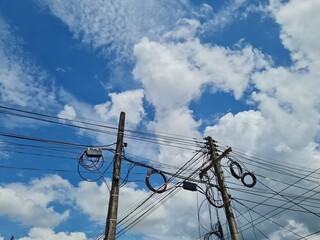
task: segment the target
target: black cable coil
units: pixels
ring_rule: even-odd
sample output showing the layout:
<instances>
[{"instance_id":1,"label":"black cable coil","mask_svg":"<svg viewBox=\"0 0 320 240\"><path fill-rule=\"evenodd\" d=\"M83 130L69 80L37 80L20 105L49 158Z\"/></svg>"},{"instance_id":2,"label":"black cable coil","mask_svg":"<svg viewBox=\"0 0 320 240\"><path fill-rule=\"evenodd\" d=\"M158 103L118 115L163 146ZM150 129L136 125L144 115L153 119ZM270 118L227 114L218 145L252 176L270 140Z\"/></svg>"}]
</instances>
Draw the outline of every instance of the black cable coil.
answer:
<instances>
[{"instance_id":1,"label":"black cable coil","mask_svg":"<svg viewBox=\"0 0 320 240\"><path fill-rule=\"evenodd\" d=\"M153 192L158 193L162 193L166 191L167 187L167 179L165 175L160 171L154 169L150 169L147 173L145 181L148 188ZM155 189L151 184L149 179L152 174L159 174L162 178L164 182L159 188Z\"/></svg>"},{"instance_id":2,"label":"black cable coil","mask_svg":"<svg viewBox=\"0 0 320 240\"><path fill-rule=\"evenodd\" d=\"M242 183L247 187L251 188L252 187L256 185L257 180L254 174L250 172L246 172L246 174L245 172L241 178ZM247 183L246 184L245 179L248 175L249 176L252 178L252 183Z\"/></svg>"},{"instance_id":3,"label":"black cable coil","mask_svg":"<svg viewBox=\"0 0 320 240\"><path fill-rule=\"evenodd\" d=\"M231 161L230 166L229 164L231 175L232 173L232 176L236 178L237 179L238 179L242 178L243 174L243 172L242 168L239 163L235 162L236 161ZM238 170L238 174L234 169L234 166L236 166Z\"/></svg>"}]
</instances>

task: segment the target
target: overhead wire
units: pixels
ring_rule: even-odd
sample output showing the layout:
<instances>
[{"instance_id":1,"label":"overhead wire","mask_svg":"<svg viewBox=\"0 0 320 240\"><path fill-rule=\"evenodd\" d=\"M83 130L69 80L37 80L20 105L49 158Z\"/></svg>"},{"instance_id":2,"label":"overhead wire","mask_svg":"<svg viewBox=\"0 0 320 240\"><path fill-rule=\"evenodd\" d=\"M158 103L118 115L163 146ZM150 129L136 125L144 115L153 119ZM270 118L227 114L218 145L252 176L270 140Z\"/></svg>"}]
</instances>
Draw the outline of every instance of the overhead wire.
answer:
<instances>
[{"instance_id":1,"label":"overhead wire","mask_svg":"<svg viewBox=\"0 0 320 240\"><path fill-rule=\"evenodd\" d=\"M63 118L46 114L38 113L5 106L0 106L0 108L5 109L5 110L0 111L0 113L14 116L19 117L23 117L31 119L45 122L55 124L91 131L112 135L116 135L117 128L112 126L100 124L96 124L85 121L80 121L73 119L67 118ZM181 135L173 134L166 134L162 133L160 134L149 132L145 132L127 129L126 130L124 136L129 139L137 140L160 145L194 151L200 142L193 138L185 137ZM102 130L106 128L114 131L107 130ZM72 123L77 123L81 125L78 125ZM90 126L92 127L86 127L85 125ZM94 127L100 127L98 128L91 128Z\"/></svg>"},{"instance_id":2,"label":"overhead wire","mask_svg":"<svg viewBox=\"0 0 320 240\"><path fill-rule=\"evenodd\" d=\"M137 217L125 226L123 227L121 224L124 220L125 219L132 214L140 207L145 203L145 201L138 205L138 208L135 208L135 210L130 212L131 213L127 213L126 217L122 218L118 223L120 228L122 228L121 230L117 232L117 236L120 236L130 229L143 219L149 214L169 199L169 195L171 197L177 193L181 188L173 188L167 192L164 193L163 198L161 194L154 202L153 202L151 206L147 207L147 209L143 211L145 212L140 213L138 217ZM188 165L194 164L201 156L196 159L194 158L200 153L196 153L189 161L180 168L176 173L177 176L182 172L184 168L188 167ZM150 195L152 196L147 198L147 200L149 199L156 194L154 193ZM172 176L169 180L170 182L176 176ZM189 175L191 178L194 174L194 173Z\"/></svg>"},{"instance_id":3,"label":"overhead wire","mask_svg":"<svg viewBox=\"0 0 320 240\"><path fill-rule=\"evenodd\" d=\"M161 134L142 132L131 130L126 130L126 137L129 139L142 141L157 144L161 146L176 147L180 146L184 150L189 150L193 151L198 145L197 140L186 138L178 135L174 136L167 134ZM297 165L292 164L288 165L273 162L269 163L263 162L263 158L255 156L250 156L237 151L235 151L234 157L243 161L250 166L257 167L267 171L271 171L276 174L286 174L286 176L297 178L299 183L303 177L302 173L311 173L312 169L307 167L302 169ZM18 139L34 141L42 143L46 143L58 145L54 147L72 147L75 149L83 148L88 146L84 144L75 144L68 142L46 139L30 137L17 134L6 133L0 132L0 136ZM291 195L282 192L286 190L278 191L274 191L271 187L270 189L269 196L265 196L263 200L270 199L279 201L279 197L283 198L284 202L293 204L297 207L305 207L306 203L300 204L304 200L306 202L306 198L311 201L311 196L307 197ZM291 184L274 178L269 178L276 182L280 182L288 187L296 187L301 190L305 190L309 193L313 193L312 197L319 192L314 189L308 192L309 189L305 187ZM318 172L316 172L305 178L302 180L310 182L316 183ZM278 210L293 210L293 205L288 208L278 208ZM258 206L263 206L267 202L261 201L263 202L257 202ZM308 209L300 210L311 214ZM257 176L266 178L266 177L258 173ZM124 179L128 180L129 172ZM186 178L193 181L196 178ZM13 117L18 115L9 113ZM56 118L58 121L62 121L63 119ZM87 124L83 122L77 122L80 124ZM287 173L289 168L292 173ZM21 154L29 154L22 151ZM276 195L272 195L272 189ZM70 121L68 118L63 120L66 121ZM240 191L239 188L232 190ZM1 114L8 114L2 111ZM113 127L111 129L115 130L117 128ZM258 225L256 218L254 221ZM319 217L317 212L315 216ZM101 128L106 126L100 125ZM115 132L111 131L114 136ZM100 129L96 129L101 133ZM52 123L51 120L47 123ZM259 181L259 184L264 184ZM95 124L89 123L93 126ZM300 201L294 202L298 199ZM107 135L109 134L106 130ZM4 149L6 151L10 151L5 149Z\"/></svg>"},{"instance_id":4,"label":"overhead wire","mask_svg":"<svg viewBox=\"0 0 320 240\"><path fill-rule=\"evenodd\" d=\"M260 218L261 218L265 219L262 221L267 220L271 222L281 228L299 237L300 238L304 239L301 235L284 226L280 224L274 220L273 221L272 216L270 217L266 216L266 214L262 214L256 211L250 207L247 207L249 210L260 216ZM231 198L235 201L240 203L239 200L233 198ZM248 229L248 228L244 229L242 230L244 231ZM255 220L257 219L253 220L253 222L257 221ZM249 225L247 224L245 225L241 227L243 227L247 225ZM256 223L253 224L257 225ZM252 226L248 227L251 228L251 227ZM251 225L251 223L249 224L250 225ZM241 204L243 204L242 202Z\"/></svg>"},{"instance_id":5,"label":"overhead wire","mask_svg":"<svg viewBox=\"0 0 320 240\"><path fill-rule=\"evenodd\" d=\"M254 220L255 224L257 225L264 222L264 220L262 220L258 222L256 222L262 218L264 218L268 215L279 209L289 203L287 202L285 202L285 203L279 206L279 207L268 212L263 214L258 214L261 216L255 219ZM283 209L275 213L268 217L268 218L272 218L289 209ZM291 208L297 204L301 203L304 200L302 200L293 205L287 208ZM250 207L250 210L257 212L257 211L252 210L257 207L255 205L254 207ZM319 194L320 192L320 191L316 193L313 193L310 197L314 196L315 194ZM319 186L315 186L312 190L318 187ZM304 193L303 194L309 193L308 192L308 191ZM295 198L292 200L296 200ZM261 204L261 203L257 205L257 206Z\"/></svg>"}]
</instances>

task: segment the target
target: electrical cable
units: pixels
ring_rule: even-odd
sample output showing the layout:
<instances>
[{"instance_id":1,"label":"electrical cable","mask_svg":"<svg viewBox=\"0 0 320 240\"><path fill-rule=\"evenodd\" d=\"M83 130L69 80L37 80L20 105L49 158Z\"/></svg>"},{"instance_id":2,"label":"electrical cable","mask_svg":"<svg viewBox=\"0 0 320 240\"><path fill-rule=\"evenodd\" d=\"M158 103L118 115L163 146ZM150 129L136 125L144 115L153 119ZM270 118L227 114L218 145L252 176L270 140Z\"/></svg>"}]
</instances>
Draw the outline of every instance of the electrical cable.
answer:
<instances>
[{"instance_id":1,"label":"electrical cable","mask_svg":"<svg viewBox=\"0 0 320 240\"><path fill-rule=\"evenodd\" d=\"M250 172L247 172L243 174L241 178L241 180L244 186L245 185L247 187L251 188L255 186L257 182L257 180L254 174ZM252 182L250 183L245 182L245 178L248 176L250 176L252 180Z\"/></svg>"},{"instance_id":2,"label":"electrical cable","mask_svg":"<svg viewBox=\"0 0 320 240\"><path fill-rule=\"evenodd\" d=\"M270 217L268 217L265 215L263 215L256 211L251 208L248 207L249 210L255 213L266 220L267 220L284 229L289 232L301 238L303 238L302 236L297 233L293 232L291 229L287 228L276 222ZM233 198L231 199L239 203L239 201Z\"/></svg>"},{"instance_id":3,"label":"electrical cable","mask_svg":"<svg viewBox=\"0 0 320 240\"><path fill-rule=\"evenodd\" d=\"M160 171L158 171L154 169L149 169L146 176L145 181L148 188L153 192L158 193L162 193L166 191L167 189L167 184L168 184L166 176ZM163 180L163 183L159 188L155 189L151 184L149 179L152 174L159 174Z\"/></svg>"},{"instance_id":4,"label":"electrical cable","mask_svg":"<svg viewBox=\"0 0 320 240\"><path fill-rule=\"evenodd\" d=\"M90 146L83 144L79 144L68 142L59 141L50 139L46 139L42 138L31 137L23 135L8 133L4 132L0 132L0 136L2 136L12 138L27 140L39 142L46 143L48 143L60 145L71 146L84 148L90 147Z\"/></svg>"},{"instance_id":5,"label":"electrical cable","mask_svg":"<svg viewBox=\"0 0 320 240\"><path fill-rule=\"evenodd\" d=\"M102 128L106 128L114 130L118 128L99 124L95 124L87 122L74 120L66 118L62 118L46 114L42 114L10 107L0 106L0 108L6 109L8 111L2 110L0 113L14 116L19 117L23 117L35 120L76 128L103 133L111 135L116 135L116 131L112 132L101 129ZM183 146L192 146L196 147L200 142L194 139L191 140L188 138L177 137L178 135L171 134L169 135L149 133L146 133L133 130L126 130L125 137L131 139L157 144L164 146L179 148L192 151L196 148L192 148L182 147ZM85 125L99 127L99 129L90 127L82 126ZM69 122L74 122L82 125L76 125L68 123ZM135 136L134 134L144 135L144 137ZM9 112L13 110L15 112ZM197 145L194 144L197 143Z\"/></svg>"},{"instance_id":6,"label":"electrical cable","mask_svg":"<svg viewBox=\"0 0 320 240\"><path fill-rule=\"evenodd\" d=\"M238 162L232 160L229 166L230 167L230 171L233 177L237 179L238 179L242 178L243 174L243 172L242 168ZM237 173L234 169L234 166L238 167L237 168Z\"/></svg>"},{"instance_id":7,"label":"electrical cable","mask_svg":"<svg viewBox=\"0 0 320 240\"><path fill-rule=\"evenodd\" d=\"M171 190L170 190L165 193L165 195L160 195L160 200L159 197L157 201L152 203L145 211L137 216L135 220L130 223L129 223L119 231L118 230L117 236L120 236L130 229L143 219L149 214L156 209L166 201L169 199L169 195L171 197L176 194L179 190L179 188L175 188ZM181 167L181 169L176 172L177 175L185 168L189 165L195 162L196 156L200 153L196 153L188 162ZM139 208L146 202L144 201L130 213L117 224L122 224L123 220L129 216ZM169 182L175 177L171 177L168 181ZM192 176L196 173L189 175ZM150 196L154 196L154 192L153 194ZM150 199L150 197L146 199L146 200Z\"/></svg>"}]
</instances>

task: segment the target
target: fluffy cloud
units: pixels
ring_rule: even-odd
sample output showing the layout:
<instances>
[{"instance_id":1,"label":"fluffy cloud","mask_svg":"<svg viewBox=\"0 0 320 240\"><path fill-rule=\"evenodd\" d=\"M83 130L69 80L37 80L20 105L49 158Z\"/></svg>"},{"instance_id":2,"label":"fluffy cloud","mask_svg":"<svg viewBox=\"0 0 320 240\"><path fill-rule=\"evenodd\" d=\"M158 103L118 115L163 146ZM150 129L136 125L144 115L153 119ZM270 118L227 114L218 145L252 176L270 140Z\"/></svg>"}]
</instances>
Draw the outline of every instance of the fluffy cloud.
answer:
<instances>
[{"instance_id":1,"label":"fluffy cloud","mask_svg":"<svg viewBox=\"0 0 320 240\"><path fill-rule=\"evenodd\" d=\"M109 193L105 185L92 182L81 181L78 186L72 186L68 180L62 178L57 175L47 175L49 176L33 180L26 184L18 183L14 183L3 186L0 191L1 198L1 203L0 214L4 214L13 219L19 222L32 226L27 237L20 238L20 240L55 239L77 240L86 239L85 234L80 232L69 232L71 233L59 232L56 233L51 229L57 226L67 217L67 210L62 214L58 213L53 207L48 208L48 205L58 202L63 206L73 210L79 210L88 216L92 220L103 226L105 222L107 211L107 206L109 199ZM196 230L197 226L192 219L197 210L194 204L197 194L193 192L181 191L171 199L164 205L152 212L152 215L148 216L144 223L139 225L132 230L135 234L143 232L147 236L152 236L156 239L165 239L170 236L173 239L181 239L180 236L187 236ZM136 206L140 205L142 200L150 196L150 192L132 183L122 187L120 193L119 219L124 217ZM162 195L156 195L144 205L140 210L153 204ZM161 230L163 233L161 238L153 235ZM187 224L190 231L183 230ZM176 226L177 220L180 224L181 228ZM176 235L171 235L174 227ZM183 211L184 217L179 215ZM108 178L106 183L110 184Z\"/></svg>"},{"instance_id":2,"label":"fluffy cloud","mask_svg":"<svg viewBox=\"0 0 320 240\"><path fill-rule=\"evenodd\" d=\"M61 118L69 119L71 120L75 119L76 115L76 113L75 109L71 106L67 104L66 104L63 109L64 110L62 110L58 113L58 117Z\"/></svg>"},{"instance_id":3,"label":"fluffy cloud","mask_svg":"<svg viewBox=\"0 0 320 240\"><path fill-rule=\"evenodd\" d=\"M291 67L273 66L264 63L265 68L261 71L256 71L251 77L251 82L254 84L255 88L251 95L251 99L258 106L259 112L255 111L244 112L234 115L228 114L221 118L218 124L212 127L208 127L206 133L211 135L234 146L238 146L244 149L250 149L254 152L260 151L260 153L270 156L270 149L276 150L279 155L279 151L295 152L295 150L302 151L310 146L318 146L315 142L319 134L320 126L319 124L320 120L319 102L320 96L316 88L320 74L318 61L317 44L314 38L319 39L320 37L317 30L316 24L319 19L315 9L320 8L318 4L313 4L310 2L290 1L286 3L282 3L279 1L270 1L269 9L281 27L281 38L285 47L287 47L291 52L294 63ZM301 22L310 21L308 28L300 27ZM233 140L240 138L246 140L237 143ZM314 155L318 151L314 148Z\"/></svg>"},{"instance_id":4,"label":"fluffy cloud","mask_svg":"<svg viewBox=\"0 0 320 240\"><path fill-rule=\"evenodd\" d=\"M319 134L320 126L320 111L319 107L320 103L320 96L319 92L316 88L320 74L319 51L318 53L320 35L317 30L317 24L320 20L317 12L320 8L319 2L315 1L302 2L293 0L286 3L282 3L278 1L270 1L270 9L274 15L275 19L281 26L281 38L284 46L288 48L294 61L293 65L289 67L268 67L263 71L255 73L252 79L257 91L253 92L252 99L257 102L260 110L264 118L273 123L273 129L275 133L275 138L286 144L288 148L295 149L303 148L314 142ZM303 27L300 26L303 20Z\"/></svg>"},{"instance_id":5,"label":"fluffy cloud","mask_svg":"<svg viewBox=\"0 0 320 240\"><path fill-rule=\"evenodd\" d=\"M290 51L294 60L299 61L301 66L308 64L308 60L319 60L320 52L319 34L317 30L320 23L320 18L318 14L320 7L320 3L316 0L304 1L294 0L283 3L278 0L271 0L270 3L269 10L270 10L281 27L281 38L283 43Z\"/></svg>"},{"instance_id":6,"label":"fluffy cloud","mask_svg":"<svg viewBox=\"0 0 320 240\"><path fill-rule=\"evenodd\" d=\"M183 136L195 136L199 138L202 137L198 131L201 121L195 121L193 116L192 111L185 107L181 108L173 109L171 111L165 112L158 112L154 121L148 123L148 130L159 132L160 133L165 131L171 133L175 132L172 138ZM179 143L174 145L179 147L185 147L186 149L173 148L166 146L166 141L164 141L160 137L159 141L165 145L160 145L159 150L154 158L158 160L163 163L168 163L175 166L180 166L184 163L191 157L192 151L185 151L190 149L194 149L194 147L190 146L179 145ZM172 141L168 141L169 145L172 144Z\"/></svg>"},{"instance_id":7,"label":"fluffy cloud","mask_svg":"<svg viewBox=\"0 0 320 240\"><path fill-rule=\"evenodd\" d=\"M28 237L19 238L19 240L40 240L44 239L49 240L83 240L87 239L85 234L80 232L76 232L66 233L62 232L56 233L52 230L47 228L32 228L29 232Z\"/></svg>"},{"instance_id":8,"label":"fluffy cloud","mask_svg":"<svg viewBox=\"0 0 320 240\"><path fill-rule=\"evenodd\" d=\"M191 101L201 96L204 89L210 88L213 92L218 90L232 93L236 99L242 98L249 85L253 84L256 90L250 97L259 109L234 114L228 113L212 126L208 126L204 133L233 147L260 153L266 156L284 156L294 163L303 158L306 165L319 164L319 147L315 140L319 133L319 94L316 87L319 76L318 51L319 37L317 29L319 16L314 14L319 4L311 1L307 3L296 1L285 3L278 1L271 1L270 10L281 27L281 36L283 43L290 51L295 64L289 68L272 66L267 63L262 53L250 46L239 46L231 49L217 46L204 45L197 39L193 37L199 26L199 22L195 20L187 20L173 31L163 36L167 40L185 39L182 43L172 42L168 43L155 41L152 36L166 30L161 29L158 21L148 21L147 28L151 29L146 38L139 39L146 33L145 29L140 30L142 18L147 19L161 18L163 12L158 5L167 3L148 2L145 14L137 15L134 8L140 4L127 2L113 3L98 1L87 2L42 1L43 4L49 7L50 11L68 25L72 32L86 43L96 48L111 47L112 51L120 52L123 48L126 55L129 48L138 41L134 49L137 63L133 74L145 89L108 94L112 101L96 105L93 111L89 105L81 103L77 105L70 102L61 113L70 112L75 116L95 116L106 121L116 121L120 111L127 111L130 125L137 126L144 115L142 100L145 94L146 98L155 108L155 119L148 126L151 130L173 132L185 135L200 136L197 130L201 123L195 120L192 112L188 107ZM42 215L47 214L45 227L55 226L67 217L68 212L56 213L48 204L63 199L66 203L71 202L94 221L105 221L105 212L100 208L106 208L108 193L105 186L94 183L80 182L76 188L57 176L28 183L31 187L21 184L5 185L1 189L3 195L1 212L24 223L34 217L23 211L15 212L9 198L18 206L34 210L34 214ZM190 232L197 228L191 220L197 212L191 207L195 200L189 194L184 192L170 202L142 225L136 228L136 232L142 231L156 239L154 232L163 232L163 239L186 238L192 234L177 227L177 222L190 226ZM132 185L121 188L121 209L126 209L134 202L148 195L146 191ZM159 158L161 162L170 162L179 165L189 157L184 151L160 149ZM35 228L28 236L35 238L45 233L51 236L67 237L66 233L59 235L47 229ZM306 228L294 222L289 222L289 226L307 234ZM290 237L289 233L275 232L271 238ZM22 97L18 95L7 94L13 102ZM304 19L309 23L308 27L300 27L299 23ZM244 1L235 1L233 13ZM33 220L34 225L39 226L40 223ZM58 185L52 185L51 178ZM108 24L111 28L100 27ZM10 65L5 62L5 70ZM3 51L2 56L9 56ZM150 12L150 8L158 10ZM178 18L179 14L171 14ZM172 236L173 232L180 236ZM184 212L183 218L179 213Z\"/></svg>"},{"instance_id":9,"label":"fluffy cloud","mask_svg":"<svg viewBox=\"0 0 320 240\"><path fill-rule=\"evenodd\" d=\"M1 198L0 199L1 204L0 211L0 215L5 215L12 219L25 225L44 227L54 227L58 225L69 217L69 212L67 209L61 213L55 211L53 207L48 205L54 201L62 201L67 198L63 195L68 193L64 190L62 195L61 192L52 190L57 187L61 188L61 186L68 188L70 187L68 183L57 176L52 177L46 177L40 180L33 180L28 184L14 183L1 186L0 191Z\"/></svg>"},{"instance_id":10,"label":"fluffy cloud","mask_svg":"<svg viewBox=\"0 0 320 240\"><path fill-rule=\"evenodd\" d=\"M151 41L144 37L135 47L134 52L137 58L137 63L134 70L134 75L144 86L146 97L159 111L168 110L179 107L187 106L193 99L199 97L205 84L213 85L215 89L233 93L236 99L240 98L248 85L250 77L254 70L263 66L265 62L261 53L250 46L246 46L237 50L231 50L224 47L203 45L197 40L188 41L184 43L172 44L163 44Z\"/></svg>"},{"instance_id":11,"label":"fluffy cloud","mask_svg":"<svg viewBox=\"0 0 320 240\"><path fill-rule=\"evenodd\" d=\"M241 112L237 114L233 115L231 112L222 117L216 125L207 127L204 133L205 136L212 136L217 140L223 143L227 143L231 146L235 146L240 149L245 149L249 152L255 152L258 150L257 145L259 145L260 152L265 147L270 145L265 141L269 141L268 139L273 136L272 130L272 126L270 122L264 118L260 112L251 110L252 111Z\"/></svg>"},{"instance_id":12,"label":"fluffy cloud","mask_svg":"<svg viewBox=\"0 0 320 240\"><path fill-rule=\"evenodd\" d=\"M198 212L197 207L195 203L198 196L200 200L203 198L196 194L198 193L181 190L176 194L172 194L167 202L162 205L144 220L139 224L132 229L132 233L143 233L145 239L158 239L156 240L172 239L176 240L181 239L193 239L199 236L197 230L198 226L197 223L194 219ZM162 197L161 196L155 196L155 198Z\"/></svg>"},{"instance_id":13,"label":"fluffy cloud","mask_svg":"<svg viewBox=\"0 0 320 240\"><path fill-rule=\"evenodd\" d=\"M195 121L192 112L188 107L190 103L201 96L204 89L211 89L213 92L218 91L232 92L237 100L242 97L250 82L250 79L255 71L269 65L264 56L258 51L250 46L237 46L234 50L222 47L201 44L199 40L194 38L182 43L158 43L145 38L135 45L134 51L137 58L137 63L133 72L136 79L141 82L144 88L146 98L155 108L155 119L148 126L150 130L172 132L186 136L201 137L197 128L201 125L201 121ZM174 164L180 165L191 156L184 151L161 147L159 157L160 161L174 160Z\"/></svg>"},{"instance_id":14,"label":"fluffy cloud","mask_svg":"<svg viewBox=\"0 0 320 240\"><path fill-rule=\"evenodd\" d=\"M93 220L102 223L105 221L107 212L107 204L109 200L109 193L107 187L104 185L100 185L100 186L95 183L87 182L84 181L79 183L78 187L73 194L77 202L77 204L80 210L85 213ZM107 183L110 184L110 182Z\"/></svg>"},{"instance_id":15,"label":"fluffy cloud","mask_svg":"<svg viewBox=\"0 0 320 240\"><path fill-rule=\"evenodd\" d=\"M129 127L133 127L140 123L142 119L145 114L143 106L143 100L144 94L143 90L139 89L140 90L131 90L119 93L112 93L108 94L111 99L112 100L102 104L95 105L94 108L100 118L104 121L118 120L120 112L126 112L127 116L126 120L129 125Z\"/></svg>"},{"instance_id":16,"label":"fluffy cloud","mask_svg":"<svg viewBox=\"0 0 320 240\"><path fill-rule=\"evenodd\" d=\"M310 234L310 233L307 227L302 223L297 222L294 220L288 220L288 222L285 228L289 229L293 232L290 232L286 230L279 230L272 233L267 237L272 240L287 240L298 237L294 234L297 234L301 236L307 236L309 240L315 240L319 238L319 235L314 235L308 236Z\"/></svg>"}]
</instances>

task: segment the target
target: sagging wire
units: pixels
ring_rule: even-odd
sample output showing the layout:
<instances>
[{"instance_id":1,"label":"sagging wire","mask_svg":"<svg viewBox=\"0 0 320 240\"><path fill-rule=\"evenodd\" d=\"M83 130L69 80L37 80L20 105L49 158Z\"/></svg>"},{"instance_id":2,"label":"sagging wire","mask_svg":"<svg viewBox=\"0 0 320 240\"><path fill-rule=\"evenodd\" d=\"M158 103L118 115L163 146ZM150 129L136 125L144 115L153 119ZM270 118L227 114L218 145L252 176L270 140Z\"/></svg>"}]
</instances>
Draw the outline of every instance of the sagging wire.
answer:
<instances>
[{"instance_id":1,"label":"sagging wire","mask_svg":"<svg viewBox=\"0 0 320 240\"><path fill-rule=\"evenodd\" d=\"M295 235L300 238L301 238L305 239L302 236L288 228L283 226L272 219L275 215L274 215L270 217L265 216L268 214L264 214L264 215L254 210L252 209L254 208L245 207L249 210L260 216L260 217L255 219L250 223L244 225L243 227L254 224L254 223L257 219L262 218L266 219L261 221L257 224L254 225L257 225L267 220L273 223L283 229ZM239 201L234 198L231 198L234 200L239 203ZM243 229L244 232L246 230L252 227L248 227L248 228Z\"/></svg>"},{"instance_id":2,"label":"sagging wire","mask_svg":"<svg viewBox=\"0 0 320 240\"><path fill-rule=\"evenodd\" d=\"M267 240L270 240L261 230L254 225L253 220L250 209L245 205L236 199L234 198L232 199L241 205L245 207L250 217L250 222L244 215L244 214L239 211L235 208L234 208L246 221L252 225L254 235L256 240L258 239L257 236L256 231L254 230L258 230Z\"/></svg>"},{"instance_id":3,"label":"sagging wire","mask_svg":"<svg viewBox=\"0 0 320 240\"><path fill-rule=\"evenodd\" d=\"M212 236L214 236L218 237L219 240L224 240L224 236L222 227L219 216L218 209L219 208L215 208L216 212L217 221L213 226L212 221L213 223L212 219L211 214L212 216L210 205L209 207L209 213L210 219L211 231L207 233L204 237L204 240L210 240Z\"/></svg>"},{"instance_id":4,"label":"sagging wire","mask_svg":"<svg viewBox=\"0 0 320 240\"><path fill-rule=\"evenodd\" d=\"M0 114L4 114L10 116L25 118L37 121L41 121L47 123L54 124L66 127L70 127L75 128L102 133L103 134L116 135L115 129L118 129L114 126L110 126L103 124L93 123L98 121L95 121L86 118L86 121L66 118L63 118L46 114L34 112L27 110L20 109L12 107L8 107L0 105ZM126 138L146 142L163 146L172 147L187 150L194 151L200 143L196 138L192 137L174 134L151 132L145 132L127 129L125 135Z\"/></svg>"},{"instance_id":5,"label":"sagging wire","mask_svg":"<svg viewBox=\"0 0 320 240\"><path fill-rule=\"evenodd\" d=\"M133 164L130 164L130 166L128 168L126 175L122 180L122 181L119 186L120 188L124 186L125 186L126 183L131 182L133 181L129 181L129 176L131 172L134 168L135 167L137 166Z\"/></svg>"},{"instance_id":6,"label":"sagging wire","mask_svg":"<svg viewBox=\"0 0 320 240\"><path fill-rule=\"evenodd\" d=\"M210 230L206 229L200 222L200 224L207 232L203 237L204 240L208 240L213 238L211 237L216 237L220 240L224 240L223 232L219 217L218 209L226 206L227 202L224 202L222 198L222 194L220 189L216 184L212 184L211 182L215 175L214 171L211 171L213 175L210 177L208 173L203 174L202 172L200 176L200 178L205 182L206 190L202 192L205 196L208 203L209 214L210 222ZM214 225L213 222L211 209L212 205L215 208L217 221Z\"/></svg>"},{"instance_id":7,"label":"sagging wire","mask_svg":"<svg viewBox=\"0 0 320 240\"><path fill-rule=\"evenodd\" d=\"M137 166L143 167L147 169L148 169L145 180L145 183L148 189L155 193L159 193L160 194L171 189L172 188L167 189L169 180L173 179L174 178L178 178L183 180L185 181L176 182L174 186L171 187L173 188L186 186L184 183L186 180L195 182L204 183L203 181L184 176L176 172L177 173L173 173L166 171L160 170L150 165L127 158L125 153L123 150L123 159ZM158 187L153 187L150 181L150 177L155 174L159 175L163 181L163 183ZM172 178L168 179L167 179L166 175L172 176L170 177Z\"/></svg>"},{"instance_id":8,"label":"sagging wire","mask_svg":"<svg viewBox=\"0 0 320 240\"><path fill-rule=\"evenodd\" d=\"M182 188L172 188L169 190L167 189L163 195L161 194L156 194L160 196L153 203L149 204L148 205L145 210L142 211L142 213L137 213L134 220L130 220L134 217L130 216L135 212L143 205L155 195L156 193L152 192L152 194L127 213L118 223L117 225L122 224L122 225L127 224L123 229L118 232L117 233L118 238L119 237L134 226L148 215L153 211L163 204L176 194L177 193L176 189L177 190ZM179 169L172 177L168 179L169 183L171 181L178 176L186 169L196 162L198 159L202 157L202 155L197 157L196 159L196 156L202 151L198 151L191 159L180 168ZM201 168L197 168L194 172L189 175L186 180L188 180L188 178L192 178L200 169ZM131 223L124 223L124 221L127 222L131 221Z\"/></svg>"}]
</instances>

